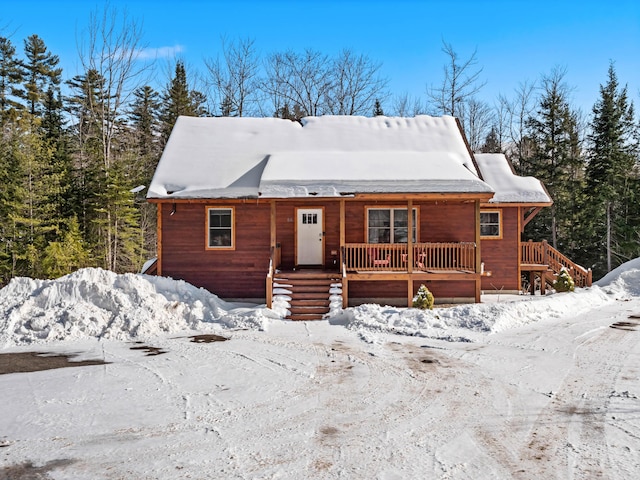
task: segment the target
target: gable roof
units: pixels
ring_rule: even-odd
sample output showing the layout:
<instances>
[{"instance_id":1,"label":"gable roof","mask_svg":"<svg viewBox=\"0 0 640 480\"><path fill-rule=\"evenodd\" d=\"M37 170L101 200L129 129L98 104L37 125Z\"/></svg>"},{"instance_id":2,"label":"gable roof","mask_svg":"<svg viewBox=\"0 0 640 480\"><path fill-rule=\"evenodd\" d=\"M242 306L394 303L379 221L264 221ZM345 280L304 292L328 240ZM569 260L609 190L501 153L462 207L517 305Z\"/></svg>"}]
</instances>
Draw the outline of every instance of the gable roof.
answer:
<instances>
[{"instance_id":1,"label":"gable roof","mask_svg":"<svg viewBox=\"0 0 640 480\"><path fill-rule=\"evenodd\" d=\"M484 179L495 191L493 198L488 203L521 203L541 205L551 205L553 202L541 181L533 177L525 177L517 176L514 172L511 164L504 154L475 154L474 157Z\"/></svg>"},{"instance_id":2,"label":"gable roof","mask_svg":"<svg viewBox=\"0 0 640 480\"><path fill-rule=\"evenodd\" d=\"M333 116L306 117L300 123L274 118L210 118L180 117L176 123L159 163L146 197L157 199L235 198L322 196L331 197L364 193L492 193L492 188L481 179L454 117L419 116L412 118Z\"/></svg>"}]
</instances>

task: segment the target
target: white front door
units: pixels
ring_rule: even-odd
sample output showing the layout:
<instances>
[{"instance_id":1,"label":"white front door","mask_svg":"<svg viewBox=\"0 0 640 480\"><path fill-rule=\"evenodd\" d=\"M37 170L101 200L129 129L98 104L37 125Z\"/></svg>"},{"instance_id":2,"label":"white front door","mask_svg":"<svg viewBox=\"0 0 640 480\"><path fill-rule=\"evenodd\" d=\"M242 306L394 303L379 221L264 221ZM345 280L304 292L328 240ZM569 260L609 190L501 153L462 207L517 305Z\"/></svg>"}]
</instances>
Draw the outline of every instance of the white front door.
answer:
<instances>
[{"instance_id":1,"label":"white front door","mask_svg":"<svg viewBox=\"0 0 640 480\"><path fill-rule=\"evenodd\" d=\"M322 265L323 261L323 210L316 208L297 208L297 265Z\"/></svg>"}]
</instances>

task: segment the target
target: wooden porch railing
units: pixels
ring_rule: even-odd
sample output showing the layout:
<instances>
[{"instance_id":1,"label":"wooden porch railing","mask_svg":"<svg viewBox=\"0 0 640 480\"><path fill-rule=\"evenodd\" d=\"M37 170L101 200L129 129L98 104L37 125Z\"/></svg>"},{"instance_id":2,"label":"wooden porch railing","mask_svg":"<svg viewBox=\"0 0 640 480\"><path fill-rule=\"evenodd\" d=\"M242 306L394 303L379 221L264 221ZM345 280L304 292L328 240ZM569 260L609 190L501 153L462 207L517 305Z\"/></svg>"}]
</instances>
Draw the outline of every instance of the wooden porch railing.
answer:
<instances>
[{"instance_id":1,"label":"wooden porch railing","mask_svg":"<svg viewBox=\"0 0 640 480\"><path fill-rule=\"evenodd\" d=\"M266 302L267 308L272 308L273 292L273 277L277 268L280 266L281 260L281 249L278 243L276 247L271 247L270 254L270 258L268 271L266 279Z\"/></svg>"},{"instance_id":2,"label":"wooden porch railing","mask_svg":"<svg viewBox=\"0 0 640 480\"><path fill-rule=\"evenodd\" d=\"M521 243L521 263L524 265L547 265L556 274L560 272L563 267L568 270L577 287L587 287L592 285L592 273L591 269L587 269L575 263L551 246L546 241L538 242L529 241Z\"/></svg>"},{"instance_id":3,"label":"wooden porch railing","mask_svg":"<svg viewBox=\"0 0 640 480\"><path fill-rule=\"evenodd\" d=\"M439 243L430 242L413 244L413 266L410 270L421 271L454 271L475 272L475 262L476 244L472 242L455 242ZM347 271L391 271L404 272L409 271L409 254L407 244L379 244L353 243L344 245L344 263Z\"/></svg>"}]
</instances>

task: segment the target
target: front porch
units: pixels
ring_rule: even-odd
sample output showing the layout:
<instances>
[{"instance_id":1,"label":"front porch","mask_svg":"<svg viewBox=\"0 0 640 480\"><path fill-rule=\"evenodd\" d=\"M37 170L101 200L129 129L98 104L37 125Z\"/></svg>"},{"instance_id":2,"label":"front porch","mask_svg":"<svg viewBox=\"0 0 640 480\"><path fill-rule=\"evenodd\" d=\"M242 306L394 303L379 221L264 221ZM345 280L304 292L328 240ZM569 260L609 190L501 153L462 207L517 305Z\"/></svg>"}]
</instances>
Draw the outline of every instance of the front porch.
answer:
<instances>
[{"instance_id":1,"label":"front porch","mask_svg":"<svg viewBox=\"0 0 640 480\"><path fill-rule=\"evenodd\" d=\"M339 274L344 308L377 299L381 302L394 299L393 305L411 306L420 283L426 283L438 298L455 301L480 302L481 280L484 274L480 256L480 202L484 198L461 198L457 195L424 195L413 198L392 195L380 196L376 195L358 198L287 200L270 200L270 244L271 252L266 282L266 303L271 306L276 273L313 267L325 271L334 271ZM429 242L419 241L422 235L434 239Z\"/></svg>"},{"instance_id":2,"label":"front porch","mask_svg":"<svg viewBox=\"0 0 640 480\"><path fill-rule=\"evenodd\" d=\"M349 243L343 245L340 249L339 263L335 272L341 284L343 307L349 306L349 283L375 281L406 283L406 294L407 306L411 306L416 292L415 282L446 281L474 282L470 299L480 302L480 280L482 276L488 276L491 272L484 272L477 259L477 245L473 242L421 242L409 244ZM272 248L269 270L266 283L267 305L272 306L273 290L281 269L281 249L278 245Z\"/></svg>"}]
</instances>

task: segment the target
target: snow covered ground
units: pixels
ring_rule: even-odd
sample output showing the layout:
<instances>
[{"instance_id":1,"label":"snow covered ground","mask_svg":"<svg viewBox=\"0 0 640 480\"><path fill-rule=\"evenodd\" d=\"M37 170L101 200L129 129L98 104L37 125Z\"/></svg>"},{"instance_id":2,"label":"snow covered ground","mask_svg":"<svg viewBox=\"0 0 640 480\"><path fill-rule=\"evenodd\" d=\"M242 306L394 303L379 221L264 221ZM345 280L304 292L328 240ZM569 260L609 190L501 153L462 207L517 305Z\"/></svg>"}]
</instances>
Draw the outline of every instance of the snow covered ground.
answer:
<instances>
[{"instance_id":1,"label":"snow covered ground","mask_svg":"<svg viewBox=\"0 0 640 480\"><path fill-rule=\"evenodd\" d=\"M485 303L424 311L368 305L349 309L325 321L294 323L280 320L277 313L262 307L226 303L207 292L180 281L140 275L120 275L88 268L54 281L15 279L0 292L0 368L12 354L30 352L76 355L73 360L100 360L104 364L0 375L0 478L90 479L331 478L424 479L639 478L640 465L640 259L624 265L589 289L543 297L486 296ZM218 334L229 340L209 343L193 341L197 334Z\"/></svg>"}]
</instances>

